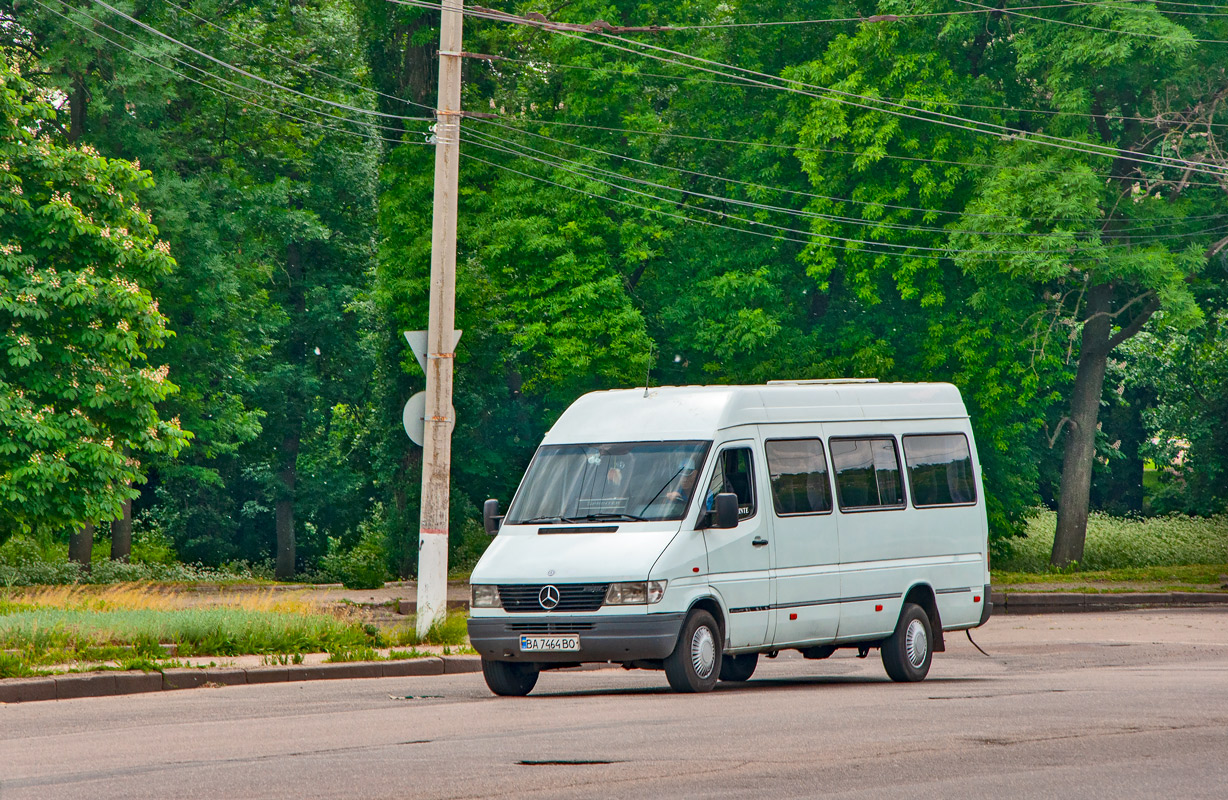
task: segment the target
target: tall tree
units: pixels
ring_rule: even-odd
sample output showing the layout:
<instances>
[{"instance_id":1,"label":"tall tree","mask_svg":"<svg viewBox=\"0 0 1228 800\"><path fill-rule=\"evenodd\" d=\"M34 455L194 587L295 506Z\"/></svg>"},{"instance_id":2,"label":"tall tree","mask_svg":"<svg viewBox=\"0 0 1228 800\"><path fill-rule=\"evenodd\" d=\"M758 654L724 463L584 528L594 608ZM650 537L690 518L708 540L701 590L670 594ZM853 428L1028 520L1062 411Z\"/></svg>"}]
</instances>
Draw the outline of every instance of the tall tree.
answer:
<instances>
[{"instance_id":1,"label":"tall tree","mask_svg":"<svg viewBox=\"0 0 1228 800\"><path fill-rule=\"evenodd\" d=\"M148 175L126 161L103 158L91 147L62 144L51 99L11 70L6 60L0 78L0 351L0 534L69 528L78 530L77 557L87 561L94 522L120 517L124 501L134 493L129 485L143 481L146 468L141 459L160 452L173 456L187 440L176 419L161 418L156 406L176 389L167 379L168 367L150 362L149 354L172 335L148 287L175 266L139 198L153 185Z\"/></svg>"}]
</instances>

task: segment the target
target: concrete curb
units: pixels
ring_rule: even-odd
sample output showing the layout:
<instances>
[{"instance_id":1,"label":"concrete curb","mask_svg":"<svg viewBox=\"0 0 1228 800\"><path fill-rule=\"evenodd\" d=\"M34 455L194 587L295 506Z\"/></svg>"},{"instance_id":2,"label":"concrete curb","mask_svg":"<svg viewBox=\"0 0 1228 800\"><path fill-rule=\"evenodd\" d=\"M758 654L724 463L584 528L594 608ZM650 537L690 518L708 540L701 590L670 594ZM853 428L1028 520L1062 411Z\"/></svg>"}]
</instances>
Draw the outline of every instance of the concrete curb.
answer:
<instances>
[{"instance_id":1,"label":"concrete curb","mask_svg":"<svg viewBox=\"0 0 1228 800\"><path fill-rule=\"evenodd\" d=\"M36 678L0 679L0 704L110 696L115 695L278 682L422 676L481 672L481 662L478 656L441 656L406 660L247 668L168 669L162 672L126 672L114 671L68 674Z\"/></svg>"},{"instance_id":2,"label":"concrete curb","mask_svg":"<svg viewBox=\"0 0 1228 800\"><path fill-rule=\"evenodd\" d=\"M1164 607L1228 607L1228 593L1204 592L1131 592L1125 593L1025 592L993 591L991 595L995 614L1025 614L1095 612Z\"/></svg>"}]
</instances>

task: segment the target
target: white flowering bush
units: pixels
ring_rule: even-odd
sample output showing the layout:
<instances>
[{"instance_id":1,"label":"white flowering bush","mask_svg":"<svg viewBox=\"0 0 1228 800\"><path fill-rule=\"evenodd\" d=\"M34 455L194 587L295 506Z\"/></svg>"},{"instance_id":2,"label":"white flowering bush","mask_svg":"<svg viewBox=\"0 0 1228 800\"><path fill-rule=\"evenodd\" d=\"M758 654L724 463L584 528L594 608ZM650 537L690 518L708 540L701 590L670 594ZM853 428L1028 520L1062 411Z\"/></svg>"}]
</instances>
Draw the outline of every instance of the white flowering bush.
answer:
<instances>
[{"instance_id":1,"label":"white flowering bush","mask_svg":"<svg viewBox=\"0 0 1228 800\"><path fill-rule=\"evenodd\" d=\"M70 528L118 517L131 483L143 481L142 458L153 453L175 453L188 438L176 421L160 419L155 405L175 390L165 367L150 362L148 355L172 335L147 288L157 276L175 267L137 196L152 185L150 177L128 162L103 158L90 148L61 147L46 136L51 107L28 98L37 96L30 85L0 63L0 295L0 544L15 532Z\"/></svg>"}]
</instances>

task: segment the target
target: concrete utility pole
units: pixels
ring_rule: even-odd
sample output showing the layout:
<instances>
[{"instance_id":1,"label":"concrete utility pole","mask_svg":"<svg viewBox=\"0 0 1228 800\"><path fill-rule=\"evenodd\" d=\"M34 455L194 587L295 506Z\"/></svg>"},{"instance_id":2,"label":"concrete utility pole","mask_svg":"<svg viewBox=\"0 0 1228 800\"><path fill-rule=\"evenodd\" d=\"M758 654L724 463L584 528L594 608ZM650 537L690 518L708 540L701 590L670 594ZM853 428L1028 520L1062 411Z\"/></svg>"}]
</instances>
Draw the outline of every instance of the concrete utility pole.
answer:
<instances>
[{"instance_id":1,"label":"concrete utility pole","mask_svg":"<svg viewBox=\"0 0 1228 800\"><path fill-rule=\"evenodd\" d=\"M455 422L452 409L454 349L455 282L461 87L463 0L442 0L437 118L435 130L436 148L430 295L426 363L426 391L417 596L417 634L423 637L432 624L443 619L446 614L451 437Z\"/></svg>"}]
</instances>

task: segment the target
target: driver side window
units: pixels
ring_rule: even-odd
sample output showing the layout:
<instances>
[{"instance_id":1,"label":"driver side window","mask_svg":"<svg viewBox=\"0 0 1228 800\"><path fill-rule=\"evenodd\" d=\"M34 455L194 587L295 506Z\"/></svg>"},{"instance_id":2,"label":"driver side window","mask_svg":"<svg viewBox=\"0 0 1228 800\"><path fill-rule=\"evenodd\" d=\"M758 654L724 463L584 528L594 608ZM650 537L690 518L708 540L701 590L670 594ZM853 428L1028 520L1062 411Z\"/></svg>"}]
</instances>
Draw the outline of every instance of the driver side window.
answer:
<instances>
[{"instance_id":1,"label":"driver side window","mask_svg":"<svg viewBox=\"0 0 1228 800\"><path fill-rule=\"evenodd\" d=\"M723 450L718 456L713 474L704 498L704 509L711 512L714 508L716 493L734 493L738 499L738 520L746 519L754 515L756 510L756 500L754 492L754 477L752 451L747 447L734 447Z\"/></svg>"}]
</instances>

